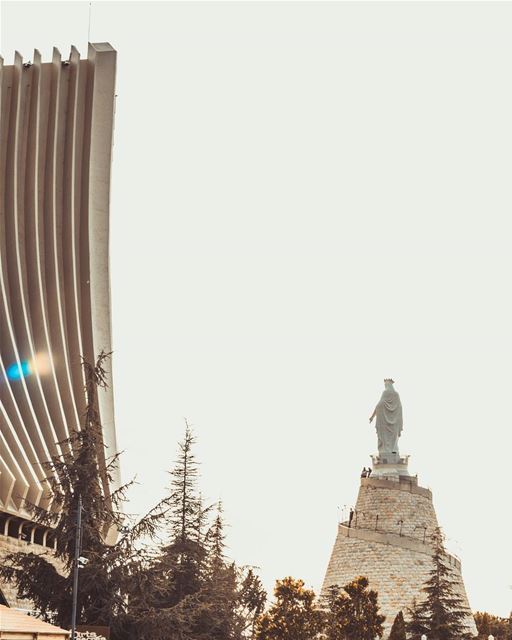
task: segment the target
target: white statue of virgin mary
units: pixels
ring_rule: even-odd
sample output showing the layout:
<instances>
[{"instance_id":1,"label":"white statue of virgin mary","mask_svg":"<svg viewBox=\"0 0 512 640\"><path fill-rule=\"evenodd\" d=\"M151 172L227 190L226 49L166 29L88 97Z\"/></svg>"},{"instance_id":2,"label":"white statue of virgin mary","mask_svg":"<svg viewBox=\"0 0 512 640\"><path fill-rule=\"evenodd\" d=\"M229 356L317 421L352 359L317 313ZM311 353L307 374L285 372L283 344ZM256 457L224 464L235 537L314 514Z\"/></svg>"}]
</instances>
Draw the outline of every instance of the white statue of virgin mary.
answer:
<instances>
[{"instance_id":1,"label":"white statue of virgin mary","mask_svg":"<svg viewBox=\"0 0 512 640\"><path fill-rule=\"evenodd\" d=\"M403 429L402 407L399 394L393 387L394 381L390 378L384 380L385 388L379 401L370 419L370 424L376 416L376 428L378 439L378 445L379 457L394 454L399 455L398 440Z\"/></svg>"}]
</instances>

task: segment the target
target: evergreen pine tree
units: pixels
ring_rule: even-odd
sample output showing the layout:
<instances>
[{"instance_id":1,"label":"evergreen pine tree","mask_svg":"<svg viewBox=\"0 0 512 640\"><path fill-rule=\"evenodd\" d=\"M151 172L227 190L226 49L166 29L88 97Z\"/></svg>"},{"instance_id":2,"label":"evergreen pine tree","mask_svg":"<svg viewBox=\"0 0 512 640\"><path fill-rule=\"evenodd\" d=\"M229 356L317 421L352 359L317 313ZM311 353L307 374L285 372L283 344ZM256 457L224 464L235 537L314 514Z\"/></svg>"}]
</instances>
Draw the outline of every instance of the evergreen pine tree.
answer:
<instances>
[{"instance_id":1,"label":"evergreen pine tree","mask_svg":"<svg viewBox=\"0 0 512 640\"><path fill-rule=\"evenodd\" d=\"M205 529L208 510L203 507L198 488L199 469L193 450L195 439L187 422L184 439L179 443L178 458L170 474L171 478L170 491L164 501L168 508L162 527L166 542L157 549L138 577L142 586L131 599L130 611L134 619L134 640L166 640L170 638L178 640L204 640L204 617L209 608L204 601L204 589L206 578L206 558Z\"/></svg>"},{"instance_id":2,"label":"evergreen pine tree","mask_svg":"<svg viewBox=\"0 0 512 640\"><path fill-rule=\"evenodd\" d=\"M237 603L235 612L236 622L234 638L255 638L256 629L257 623L264 610L267 596L260 579L254 572L253 568L249 567L237 567L238 581L237 579L238 586Z\"/></svg>"},{"instance_id":3,"label":"evergreen pine tree","mask_svg":"<svg viewBox=\"0 0 512 640\"><path fill-rule=\"evenodd\" d=\"M225 555L225 537L221 503L219 503L217 513L212 524L206 536L207 554L207 571L205 589L205 601L209 604L208 614L204 622L205 628L208 632L208 637L212 640L228 640L233 637L235 625L235 611L237 595L237 578L235 565L231 563L227 563Z\"/></svg>"},{"instance_id":4,"label":"evergreen pine tree","mask_svg":"<svg viewBox=\"0 0 512 640\"><path fill-rule=\"evenodd\" d=\"M213 522L206 536L206 540L208 551L209 576L213 579L221 577L223 571L226 565L225 550L226 546L225 539L223 513L222 503L220 501L217 506L217 512Z\"/></svg>"},{"instance_id":5,"label":"evergreen pine tree","mask_svg":"<svg viewBox=\"0 0 512 640\"><path fill-rule=\"evenodd\" d=\"M15 584L20 598L31 600L42 617L69 629L71 612L73 575L72 569L75 547L77 511L80 497L82 505L82 531L81 554L88 562L80 569L79 580L77 620L79 624L110 626L113 640L124 638L131 619L127 610L128 594L144 560L144 550L136 543L140 538L153 536L165 512L165 504L161 503L131 528L120 511L125 498L127 484L110 494L104 494L102 482L110 483L118 462L118 455L108 458L105 466L101 465L99 452L104 448L98 410L97 390L106 386L105 362L109 354L101 353L94 365L84 361L86 408L82 428L60 444L71 453L63 457L56 456L43 463L53 495L52 510L46 511L31 505L26 505L36 523L51 529L57 540L57 547L53 555L57 559L56 563L44 555L20 552L11 554L0 568L0 577ZM106 537L109 530L122 528L124 532L114 544L107 544Z\"/></svg>"},{"instance_id":6,"label":"evergreen pine tree","mask_svg":"<svg viewBox=\"0 0 512 640\"><path fill-rule=\"evenodd\" d=\"M234 562L229 562L225 556L226 547L223 516L221 503L219 503L216 515L206 537L207 551L207 577L204 600L208 605L208 611L203 620L203 628L209 640L238 640L250 636L256 619L262 612L266 598L265 593L260 582L251 569L238 568Z\"/></svg>"},{"instance_id":7,"label":"evergreen pine tree","mask_svg":"<svg viewBox=\"0 0 512 640\"><path fill-rule=\"evenodd\" d=\"M457 640L467 635L468 631L465 624L465 619L472 614L464 605L462 598L455 591L455 580L451 568L447 562L446 552L444 546L444 539L441 531L438 527L432 536L432 567L429 578L422 589L426 594L426 598L420 607L426 622L428 640Z\"/></svg>"},{"instance_id":8,"label":"evergreen pine tree","mask_svg":"<svg viewBox=\"0 0 512 640\"><path fill-rule=\"evenodd\" d=\"M159 589L160 593L157 604L161 608L173 607L189 596L199 593L205 576L206 551L204 526L207 510L203 506L198 490L199 469L193 450L195 439L187 423L184 439L179 445L179 455L174 467L170 472L171 478L171 491L166 500L169 507L167 519L165 526L169 537L167 544L163 546L156 562L156 568L159 575Z\"/></svg>"},{"instance_id":9,"label":"evergreen pine tree","mask_svg":"<svg viewBox=\"0 0 512 640\"><path fill-rule=\"evenodd\" d=\"M400 611L395 618L390 633L388 640L407 640L406 635L406 628L404 619L402 611Z\"/></svg>"},{"instance_id":10,"label":"evergreen pine tree","mask_svg":"<svg viewBox=\"0 0 512 640\"><path fill-rule=\"evenodd\" d=\"M406 629L409 639L410 640L420 640L422 635L426 634L428 630L427 621L421 606L418 604L416 599L414 599L411 607L407 609L408 620L406 623Z\"/></svg>"},{"instance_id":11,"label":"evergreen pine tree","mask_svg":"<svg viewBox=\"0 0 512 640\"><path fill-rule=\"evenodd\" d=\"M132 598L132 613L137 612L137 619L147 621L137 627L136 640L240 640L251 627L255 615L261 613L265 600L265 595L260 582L252 573L248 574L226 560L224 524L221 505L211 525L207 530L207 520L212 508L203 506L198 488L199 468L193 450L195 439L187 423L184 439L179 445L178 459L171 473L171 491L165 501L169 508L164 526L168 536L166 544L161 547L142 577L147 588L138 592L136 601Z\"/></svg>"},{"instance_id":12,"label":"evergreen pine tree","mask_svg":"<svg viewBox=\"0 0 512 640\"><path fill-rule=\"evenodd\" d=\"M104 446L98 410L97 389L105 386L105 361L108 355L101 353L94 366L84 361L86 409L82 428L60 444L70 453L65 457L57 456L44 463L53 495L52 510L46 511L27 504L36 523L51 528L59 543L53 557L31 553L15 553L8 556L0 567L0 578L14 583L20 598L30 599L43 618L65 628L70 626L77 509L80 496L82 504L82 535L81 554L86 560L79 573L78 606L78 624L110 626L112 640L241 640L251 633L255 618L262 612L266 596L260 582L251 569L242 569L226 561L224 527L220 510L206 535L209 508L204 508L197 490L198 468L192 449L194 438L187 424L184 442L180 443L179 458L171 474L171 493L138 521L122 514L122 505L130 482L106 496L102 487L111 481L118 463L117 455L102 463L104 456L99 454ZM167 544L155 550L150 546L164 526L167 533ZM117 531L117 539L112 545L106 542L107 533Z\"/></svg>"}]
</instances>

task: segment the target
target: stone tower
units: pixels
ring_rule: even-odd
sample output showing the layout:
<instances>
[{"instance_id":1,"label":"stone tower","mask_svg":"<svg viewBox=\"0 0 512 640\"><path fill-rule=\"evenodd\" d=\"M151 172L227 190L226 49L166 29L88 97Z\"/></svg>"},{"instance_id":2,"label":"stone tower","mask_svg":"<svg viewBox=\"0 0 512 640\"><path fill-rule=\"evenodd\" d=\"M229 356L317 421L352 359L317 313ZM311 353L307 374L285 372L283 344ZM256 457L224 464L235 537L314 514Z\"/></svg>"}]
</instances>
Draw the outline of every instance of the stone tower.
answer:
<instances>
[{"instance_id":1,"label":"stone tower","mask_svg":"<svg viewBox=\"0 0 512 640\"><path fill-rule=\"evenodd\" d=\"M384 639L388 635L395 617L401 609L405 615L414 598L419 602L425 598L422 588L432 566L432 550L430 538L438 524L430 490L419 486L417 478L408 473L408 457L401 457L396 444L401 428L401 407L399 397L400 425L394 440L394 451L386 451L380 444L386 440L379 435L379 455L372 457L373 463L370 477L362 477L356 505L350 521L341 522L338 526L338 532L327 570L322 591L335 584L343 586L362 574L369 579L370 587L378 592L381 611L386 617ZM469 632L477 635L462 577L460 560L447 553L446 560L452 569L457 592L468 608L467 627ZM377 408L377 429L379 429L379 409L382 399ZM394 424L391 417L389 423Z\"/></svg>"}]
</instances>

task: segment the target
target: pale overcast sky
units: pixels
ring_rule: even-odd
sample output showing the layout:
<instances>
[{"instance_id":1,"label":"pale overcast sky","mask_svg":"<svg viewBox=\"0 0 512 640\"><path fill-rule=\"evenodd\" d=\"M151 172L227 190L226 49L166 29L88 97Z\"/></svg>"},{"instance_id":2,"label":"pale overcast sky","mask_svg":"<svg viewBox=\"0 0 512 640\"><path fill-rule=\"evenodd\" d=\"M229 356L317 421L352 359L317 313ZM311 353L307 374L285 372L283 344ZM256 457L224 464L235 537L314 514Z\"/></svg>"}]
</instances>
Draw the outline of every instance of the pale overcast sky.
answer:
<instances>
[{"instance_id":1,"label":"pale overcast sky","mask_svg":"<svg viewBox=\"0 0 512 640\"><path fill-rule=\"evenodd\" d=\"M186 417L195 426L204 492L212 502L221 496L229 524L229 554L240 563L257 564L268 589L276 578L293 575L319 590L336 533L338 508L355 502L361 469L377 446L368 418L381 393L383 377L393 376L403 401L405 424L400 451L411 454L411 470L433 491L436 510L452 550L462 557L464 578L472 607L506 616L512 608L511 499L512 275L512 5L508 3L160 3L92 2L90 39L109 42L119 51L112 201L111 251L116 415L124 479L136 474L141 484L132 491L130 510L141 513L162 496ZM86 55L89 3L1 2L1 49L8 64L17 48L30 60L34 46L49 60L54 43L65 54L73 43Z\"/></svg>"}]
</instances>

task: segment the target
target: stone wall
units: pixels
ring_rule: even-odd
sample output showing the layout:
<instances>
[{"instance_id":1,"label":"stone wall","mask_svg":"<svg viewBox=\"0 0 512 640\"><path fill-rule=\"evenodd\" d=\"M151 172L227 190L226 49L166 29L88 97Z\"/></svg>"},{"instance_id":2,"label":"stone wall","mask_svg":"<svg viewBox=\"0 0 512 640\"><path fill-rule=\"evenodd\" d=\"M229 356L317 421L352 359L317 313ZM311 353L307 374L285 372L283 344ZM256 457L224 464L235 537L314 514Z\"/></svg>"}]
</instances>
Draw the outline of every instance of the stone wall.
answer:
<instances>
[{"instance_id":1,"label":"stone wall","mask_svg":"<svg viewBox=\"0 0 512 640\"><path fill-rule=\"evenodd\" d=\"M15 553L20 551L28 553L32 552L38 555L44 555L51 562L55 565L58 570L61 568L59 562L48 548L37 544L29 544L16 538L0 535L0 563L2 563L7 555L11 553ZM31 602L19 598L15 587L11 584L3 582L0 585L0 590L6 599L9 606L16 608L28 610L32 610L33 607Z\"/></svg>"},{"instance_id":2,"label":"stone wall","mask_svg":"<svg viewBox=\"0 0 512 640\"><path fill-rule=\"evenodd\" d=\"M345 522L339 525L338 532L324 581L323 592L332 584L343 586L362 574L369 579L371 588L378 590L381 612L386 616L385 639L397 613L401 610L407 618L406 611L414 599L421 601L424 597L422 586L428 578L432 563L432 552L428 536L438 526L430 491L417 486L415 479L397 481L368 478L362 480L356 507L357 521L355 515L350 528ZM456 590L468 607L467 629L476 634L476 628L471 613L462 577L460 560L448 554L446 560L452 568L456 584ZM403 521L400 534L399 520Z\"/></svg>"},{"instance_id":3,"label":"stone wall","mask_svg":"<svg viewBox=\"0 0 512 640\"><path fill-rule=\"evenodd\" d=\"M355 515L352 523L352 527L378 530L391 533L397 533L422 540L432 534L438 523L432 501L432 495L430 490L417 486L416 478L403 478L399 481L363 478L361 484L355 510Z\"/></svg>"}]
</instances>

